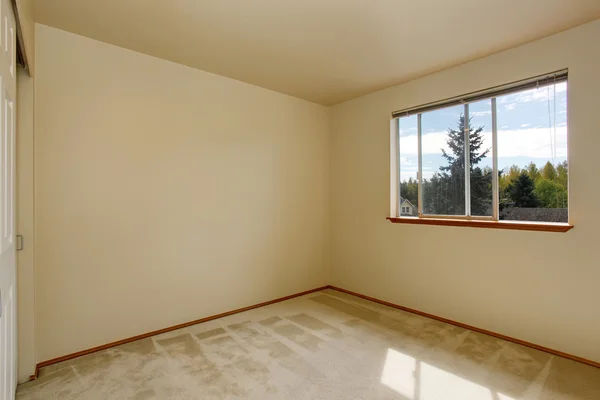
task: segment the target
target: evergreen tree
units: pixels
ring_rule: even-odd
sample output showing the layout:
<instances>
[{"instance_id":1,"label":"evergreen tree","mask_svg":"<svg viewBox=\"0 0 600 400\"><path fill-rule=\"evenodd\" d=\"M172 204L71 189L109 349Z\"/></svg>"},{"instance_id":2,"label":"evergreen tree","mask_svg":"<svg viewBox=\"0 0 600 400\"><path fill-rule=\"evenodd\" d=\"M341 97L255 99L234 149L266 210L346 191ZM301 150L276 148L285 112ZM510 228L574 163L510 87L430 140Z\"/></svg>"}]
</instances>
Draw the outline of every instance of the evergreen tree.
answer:
<instances>
[{"instance_id":1,"label":"evergreen tree","mask_svg":"<svg viewBox=\"0 0 600 400\"><path fill-rule=\"evenodd\" d=\"M449 154L442 148L442 155L448 162L448 166L440 167L440 171L450 172L462 169L464 174L465 148L465 120L464 115L461 115L456 130L448 128L448 136L447 143L453 154ZM483 144L483 138L482 133L484 126L480 126L475 130L471 125L471 117L469 120L469 139L470 163L471 169L489 154L490 149L479 152Z\"/></svg>"},{"instance_id":2,"label":"evergreen tree","mask_svg":"<svg viewBox=\"0 0 600 400\"><path fill-rule=\"evenodd\" d=\"M401 182L400 187L400 196L405 199L412 203L416 207L418 204L418 181L410 177L408 181Z\"/></svg>"},{"instance_id":3,"label":"evergreen tree","mask_svg":"<svg viewBox=\"0 0 600 400\"><path fill-rule=\"evenodd\" d=\"M426 214L449 215L455 215L464 214L464 191L462 196L463 204L454 203L456 197L456 191L455 184L451 176L446 173L442 173L436 172L431 179L423 181L423 212Z\"/></svg>"},{"instance_id":4,"label":"evergreen tree","mask_svg":"<svg viewBox=\"0 0 600 400\"><path fill-rule=\"evenodd\" d=\"M465 117L461 114L456 129L448 128L448 135L447 142L450 152L442 148L442 156L447 160L448 165L440 167L440 171L434 174L430 181L423 181L423 188L424 212L428 214L463 215L465 211ZM482 169L476 165L487 156L490 150L480 150L483 145L482 126L473 128L469 122L469 147L471 197L471 214L476 215L490 215L492 199L492 173L490 168Z\"/></svg>"},{"instance_id":5,"label":"evergreen tree","mask_svg":"<svg viewBox=\"0 0 600 400\"><path fill-rule=\"evenodd\" d=\"M508 197L514 207L539 207L539 201L534 192L535 188L535 183L526 172L522 172L517 179L508 185L507 192Z\"/></svg>"},{"instance_id":6,"label":"evergreen tree","mask_svg":"<svg viewBox=\"0 0 600 400\"><path fill-rule=\"evenodd\" d=\"M506 203L510 200L507 200L507 189L510 183L514 181L520 174L521 170L518 165L512 165L510 168L501 170L499 172L499 185L500 205L501 209L503 207L503 203Z\"/></svg>"},{"instance_id":7,"label":"evergreen tree","mask_svg":"<svg viewBox=\"0 0 600 400\"><path fill-rule=\"evenodd\" d=\"M470 178L471 190L471 214L478 216L488 216L492 215L492 176L493 172L490 167L481 168L477 167L472 169Z\"/></svg>"},{"instance_id":8,"label":"evergreen tree","mask_svg":"<svg viewBox=\"0 0 600 400\"><path fill-rule=\"evenodd\" d=\"M521 173L521 170L519 166L515 164L513 164L508 170L507 174L506 174L509 181L512 181L518 178Z\"/></svg>"}]
</instances>

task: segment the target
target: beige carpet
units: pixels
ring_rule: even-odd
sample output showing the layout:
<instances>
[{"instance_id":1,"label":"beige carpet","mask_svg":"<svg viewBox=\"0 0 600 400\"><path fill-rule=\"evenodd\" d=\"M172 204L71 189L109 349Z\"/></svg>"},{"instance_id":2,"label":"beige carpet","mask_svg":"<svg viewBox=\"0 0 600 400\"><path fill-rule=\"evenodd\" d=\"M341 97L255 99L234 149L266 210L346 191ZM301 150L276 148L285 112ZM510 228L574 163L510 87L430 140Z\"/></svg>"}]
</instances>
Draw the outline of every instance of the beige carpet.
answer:
<instances>
[{"instance_id":1,"label":"beige carpet","mask_svg":"<svg viewBox=\"0 0 600 400\"><path fill-rule=\"evenodd\" d=\"M330 290L326 290L276 304L113 348L42 369L38 380L19 386L17 400L45 399L133 399L138 400L161 399L391 399L414 400L509 400L600 399L600 369L588 366L484 335L393 309Z\"/></svg>"}]
</instances>

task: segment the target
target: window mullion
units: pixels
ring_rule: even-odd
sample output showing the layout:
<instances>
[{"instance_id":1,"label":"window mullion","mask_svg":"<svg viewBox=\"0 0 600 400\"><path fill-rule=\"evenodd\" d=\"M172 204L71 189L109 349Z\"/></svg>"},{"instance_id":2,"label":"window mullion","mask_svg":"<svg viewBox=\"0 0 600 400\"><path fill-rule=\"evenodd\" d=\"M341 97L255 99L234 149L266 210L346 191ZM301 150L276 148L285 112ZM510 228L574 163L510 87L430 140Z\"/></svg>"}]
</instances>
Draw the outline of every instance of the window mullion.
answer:
<instances>
[{"instance_id":1,"label":"window mullion","mask_svg":"<svg viewBox=\"0 0 600 400\"><path fill-rule=\"evenodd\" d=\"M499 193L498 180L499 176L498 171L498 149L497 126L497 120L496 99L495 97L491 99L492 115L492 189L493 193L492 204L492 215L495 220L499 220Z\"/></svg>"},{"instance_id":2,"label":"window mullion","mask_svg":"<svg viewBox=\"0 0 600 400\"><path fill-rule=\"evenodd\" d=\"M400 153L401 149L400 148L400 119L397 119L395 125L395 131L394 135L397 143L396 155L397 169L396 190L397 196L397 207L396 212L398 217L401 216L401 204L402 200L401 185L401 172L400 159L401 161Z\"/></svg>"},{"instance_id":3,"label":"window mullion","mask_svg":"<svg viewBox=\"0 0 600 400\"><path fill-rule=\"evenodd\" d=\"M467 102L464 106L464 157L465 179L465 215L470 217L471 213L471 201L470 178L470 146L469 123L469 106Z\"/></svg>"},{"instance_id":4,"label":"window mullion","mask_svg":"<svg viewBox=\"0 0 600 400\"><path fill-rule=\"evenodd\" d=\"M418 214L420 217L423 213L423 205L422 182L422 137L421 120L422 114L417 114L417 126L418 148Z\"/></svg>"}]
</instances>

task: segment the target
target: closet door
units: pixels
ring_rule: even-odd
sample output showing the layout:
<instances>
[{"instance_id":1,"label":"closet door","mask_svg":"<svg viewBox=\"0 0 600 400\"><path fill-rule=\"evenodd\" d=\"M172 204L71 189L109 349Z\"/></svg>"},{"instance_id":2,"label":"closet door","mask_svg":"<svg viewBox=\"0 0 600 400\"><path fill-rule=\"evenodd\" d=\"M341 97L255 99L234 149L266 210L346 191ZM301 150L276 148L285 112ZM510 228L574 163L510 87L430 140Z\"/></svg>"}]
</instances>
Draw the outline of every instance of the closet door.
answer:
<instances>
[{"instance_id":1,"label":"closet door","mask_svg":"<svg viewBox=\"0 0 600 400\"><path fill-rule=\"evenodd\" d=\"M16 89L16 32L14 12L10 0L0 0L0 137L0 314L0 400L13 400L15 396L17 378L16 311L16 268L15 245L15 194L14 190L15 182L15 111Z\"/></svg>"}]
</instances>

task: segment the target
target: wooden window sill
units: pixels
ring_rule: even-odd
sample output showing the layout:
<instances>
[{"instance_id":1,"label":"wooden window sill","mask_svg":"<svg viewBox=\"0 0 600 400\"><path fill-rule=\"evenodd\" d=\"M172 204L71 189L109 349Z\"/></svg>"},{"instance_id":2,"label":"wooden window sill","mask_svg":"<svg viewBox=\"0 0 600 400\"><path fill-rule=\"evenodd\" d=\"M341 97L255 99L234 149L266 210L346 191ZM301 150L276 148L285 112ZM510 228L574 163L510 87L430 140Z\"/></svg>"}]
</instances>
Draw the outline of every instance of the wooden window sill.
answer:
<instances>
[{"instance_id":1,"label":"wooden window sill","mask_svg":"<svg viewBox=\"0 0 600 400\"><path fill-rule=\"evenodd\" d=\"M455 219L415 218L417 217L387 217L387 219L393 223L415 224L422 225L431 225L450 226L467 227L484 228L517 230L538 231L553 232L566 232L573 228L573 225L565 223L524 222L516 221L487 221L477 220Z\"/></svg>"}]
</instances>

